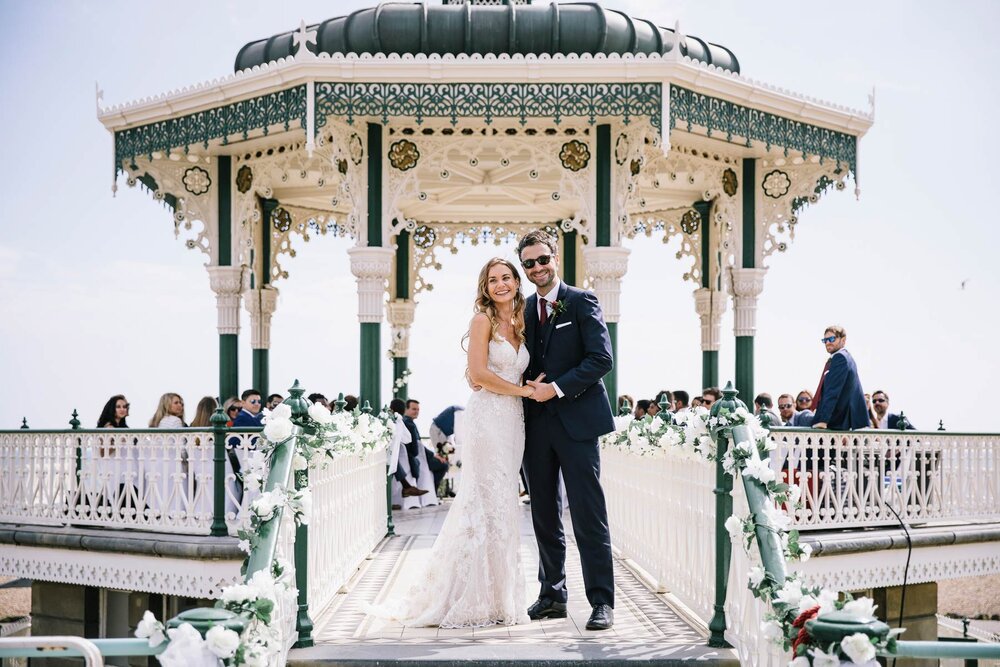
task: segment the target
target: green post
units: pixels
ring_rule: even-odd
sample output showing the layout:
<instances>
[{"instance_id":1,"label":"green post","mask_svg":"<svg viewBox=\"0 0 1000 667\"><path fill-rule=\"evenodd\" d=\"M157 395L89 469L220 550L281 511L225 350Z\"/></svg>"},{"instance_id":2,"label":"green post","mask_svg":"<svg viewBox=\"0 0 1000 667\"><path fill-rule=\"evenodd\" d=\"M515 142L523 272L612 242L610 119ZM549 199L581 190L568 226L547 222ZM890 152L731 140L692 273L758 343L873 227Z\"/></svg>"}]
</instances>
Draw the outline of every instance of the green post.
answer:
<instances>
[{"instance_id":1,"label":"green post","mask_svg":"<svg viewBox=\"0 0 1000 667\"><path fill-rule=\"evenodd\" d=\"M219 334L219 341L220 368L219 382L220 392L219 397L221 402L225 402L229 397L239 396L238 379L238 334Z\"/></svg>"},{"instance_id":2,"label":"green post","mask_svg":"<svg viewBox=\"0 0 1000 667\"><path fill-rule=\"evenodd\" d=\"M751 398L755 396L754 389L754 336L736 336L736 385L739 395Z\"/></svg>"},{"instance_id":3,"label":"green post","mask_svg":"<svg viewBox=\"0 0 1000 667\"><path fill-rule=\"evenodd\" d=\"M578 234L575 230L568 232L563 232L563 252L561 262L563 273L562 279L567 285L577 286L577 242Z\"/></svg>"},{"instance_id":4,"label":"green post","mask_svg":"<svg viewBox=\"0 0 1000 667\"><path fill-rule=\"evenodd\" d=\"M380 323L361 322L361 332L360 353L361 373L360 392L359 401L377 404L381 404L380 387L380 366L381 356L379 351L381 339L381 328Z\"/></svg>"},{"instance_id":5,"label":"green post","mask_svg":"<svg viewBox=\"0 0 1000 667\"><path fill-rule=\"evenodd\" d=\"M296 529L294 556L295 564L296 586L298 590L298 608L296 626L298 637L294 648L306 648L314 645L312 634L314 625L309 615L308 600L308 547L309 537L307 524L299 524ZM304 429L308 429L308 402L303 398L305 391L296 380L289 390L289 399L285 401L291 409L293 422ZM308 470L295 472L295 489L300 490L308 487Z\"/></svg>"},{"instance_id":6,"label":"green post","mask_svg":"<svg viewBox=\"0 0 1000 667\"><path fill-rule=\"evenodd\" d=\"M404 384L397 388L396 383L399 379L403 378L403 376L408 367L408 357L393 357L393 397L405 400L408 398L408 385Z\"/></svg>"},{"instance_id":7,"label":"green post","mask_svg":"<svg viewBox=\"0 0 1000 667\"><path fill-rule=\"evenodd\" d=\"M713 387L717 387L719 382L719 373L718 350L703 350L702 355L702 380L703 388Z\"/></svg>"},{"instance_id":8,"label":"green post","mask_svg":"<svg viewBox=\"0 0 1000 667\"><path fill-rule=\"evenodd\" d=\"M716 482L714 493L716 497L715 528L715 600L713 606L713 616L709 624L710 634L708 645L717 648L726 648L730 647L724 636L727 625L725 611L731 554L731 539L724 522L732 515L733 505L732 498L733 478L724 468L723 461L731 434L730 429L719 431L716 441ZM738 393L729 382L723 391L723 398L714 403L711 409L711 416L718 416L721 410L726 409L732 412L744 404L736 399Z\"/></svg>"},{"instance_id":9,"label":"green post","mask_svg":"<svg viewBox=\"0 0 1000 667\"><path fill-rule=\"evenodd\" d=\"M75 460L76 478L78 485L82 472L82 438L76 437ZM81 423L78 418L78 413L76 409L74 409L69 424L74 431L80 429Z\"/></svg>"},{"instance_id":10,"label":"green post","mask_svg":"<svg viewBox=\"0 0 1000 667\"><path fill-rule=\"evenodd\" d=\"M596 240L596 247L606 247L611 245L611 166L612 162L611 149L611 124L598 124L596 131Z\"/></svg>"},{"instance_id":11,"label":"green post","mask_svg":"<svg viewBox=\"0 0 1000 667\"><path fill-rule=\"evenodd\" d=\"M265 401L269 393L269 349L264 348L252 349L253 369L253 382L252 386L261 392L262 397Z\"/></svg>"},{"instance_id":12,"label":"green post","mask_svg":"<svg viewBox=\"0 0 1000 667\"><path fill-rule=\"evenodd\" d=\"M226 441L227 416L219 406L210 419L212 426L214 438L213 467L213 519L209 535L219 537L228 536L228 527L225 521L225 510L226 468L225 463L227 458Z\"/></svg>"}]
</instances>

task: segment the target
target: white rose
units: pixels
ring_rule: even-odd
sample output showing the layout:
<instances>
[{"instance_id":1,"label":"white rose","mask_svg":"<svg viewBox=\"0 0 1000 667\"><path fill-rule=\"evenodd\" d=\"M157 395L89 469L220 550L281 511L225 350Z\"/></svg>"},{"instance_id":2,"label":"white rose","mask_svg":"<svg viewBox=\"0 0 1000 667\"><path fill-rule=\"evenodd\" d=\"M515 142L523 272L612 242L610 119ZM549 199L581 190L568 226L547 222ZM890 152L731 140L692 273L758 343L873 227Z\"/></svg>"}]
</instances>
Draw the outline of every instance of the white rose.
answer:
<instances>
[{"instance_id":1,"label":"white rose","mask_svg":"<svg viewBox=\"0 0 1000 667\"><path fill-rule=\"evenodd\" d=\"M808 595L803 595L799 603L798 610L799 614L803 613L815 607L819 604L818 600L814 596L806 594Z\"/></svg>"},{"instance_id":2,"label":"white rose","mask_svg":"<svg viewBox=\"0 0 1000 667\"><path fill-rule=\"evenodd\" d=\"M758 566L755 566L750 569L748 576L750 585L754 588L757 588L764 580L766 573L764 569Z\"/></svg>"},{"instance_id":3,"label":"white rose","mask_svg":"<svg viewBox=\"0 0 1000 667\"><path fill-rule=\"evenodd\" d=\"M774 602L781 603L797 608L802 598L802 592L801 585L795 580L789 580L784 585L775 595Z\"/></svg>"},{"instance_id":4,"label":"white rose","mask_svg":"<svg viewBox=\"0 0 1000 667\"><path fill-rule=\"evenodd\" d=\"M149 646L154 647L158 646L165 641L165 637L162 624L156 619L152 612L148 610L144 612L142 620L138 624L135 633L136 638L148 638Z\"/></svg>"},{"instance_id":5,"label":"white rose","mask_svg":"<svg viewBox=\"0 0 1000 667\"><path fill-rule=\"evenodd\" d=\"M731 515L725 522L725 527L733 540L738 540L741 538L743 531L743 521L735 515Z\"/></svg>"},{"instance_id":6,"label":"white rose","mask_svg":"<svg viewBox=\"0 0 1000 667\"><path fill-rule=\"evenodd\" d=\"M745 420L751 415L746 408L742 406L738 406L734 412L734 415L739 418Z\"/></svg>"},{"instance_id":7,"label":"white rose","mask_svg":"<svg viewBox=\"0 0 1000 667\"><path fill-rule=\"evenodd\" d=\"M746 462L746 466L741 474L745 477L751 477L759 480L762 484L766 485L775 479L775 472L770 468L768 460L750 458Z\"/></svg>"},{"instance_id":8,"label":"white rose","mask_svg":"<svg viewBox=\"0 0 1000 667\"><path fill-rule=\"evenodd\" d=\"M246 553L250 553L251 547L249 540L242 539L238 541L238 548L242 551Z\"/></svg>"},{"instance_id":9,"label":"white rose","mask_svg":"<svg viewBox=\"0 0 1000 667\"><path fill-rule=\"evenodd\" d=\"M795 484L790 484L788 491L788 499L790 503L795 504L800 500L801 496L801 487Z\"/></svg>"},{"instance_id":10,"label":"white rose","mask_svg":"<svg viewBox=\"0 0 1000 667\"><path fill-rule=\"evenodd\" d=\"M206 632L205 639L208 649L219 658L226 659L233 657L240 643L240 635L233 630L220 626L213 626Z\"/></svg>"},{"instance_id":11,"label":"white rose","mask_svg":"<svg viewBox=\"0 0 1000 667\"><path fill-rule=\"evenodd\" d=\"M313 403L308 410L308 415L315 421L320 424L326 425L333 422L333 417L330 411L320 403Z\"/></svg>"},{"instance_id":12,"label":"white rose","mask_svg":"<svg viewBox=\"0 0 1000 667\"><path fill-rule=\"evenodd\" d=\"M875 618L875 610L877 606L870 597L859 597L846 603L843 608L842 611L852 616L858 620L863 621Z\"/></svg>"},{"instance_id":13,"label":"white rose","mask_svg":"<svg viewBox=\"0 0 1000 667\"><path fill-rule=\"evenodd\" d=\"M762 510L764 516L775 530L782 531L787 531L791 525L791 517L784 511L770 503L765 503ZM788 536L786 532L782 537L783 548L787 546Z\"/></svg>"},{"instance_id":14,"label":"white rose","mask_svg":"<svg viewBox=\"0 0 1000 667\"><path fill-rule=\"evenodd\" d=\"M247 583L247 587L252 591L256 599L260 599L264 598L277 602L277 595L275 581L267 571L263 570L258 570L250 579Z\"/></svg>"},{"instance_id":15,"label":"white rose","mask_svg":"<svg viewBox=\"0 0 1000 667\"><path fill-rule=\"evenodd\" d=\"M178 627L167 631L170 641L165 651L161 654L157 658L162 667L218 667L219 660L209 649L198 631L190 623L184 623Z\"/></svg>"},{"instance_id":16,"label":"white rose","mask_svg":"<svg viewBox=\"0 0 1000 667\"><path fill-rule=\"evenodd\" d=\"M874 659L876 654L875 649L868 636L862 633L855 633L841 640L841 649L855 664L862 665Z\"/></svg>"},{"instance_id":17,"label":"white rose","mask_svg":"<svg viewBox=\"0 0 1000 667\"><path fill-rule=\"evenodd\" d=\"M777 643L783 641L784 635L782 627L776 621L767 621L761 624L762 635L770 641Z\"/></svg>"},{"instance_id":18,"label":"white rose","mask_svg":"<svg viewBox=\"0 0 1000 667\"><path fill-rule=\"evenodd\" d=\"M811 664L809 660L806 656L798 656L789 663L788 667L811 667Z\"/></svg>"},{"instance_id":19,"label":"white rose","mask_svg":"<svg viewBox=\"0 0 1000 667\"><path fill-rule=\"evenodd\" d=\"M258 649L244 654L244 663L246 667L267 667L268 661L266 653L262 650Z\"/></svg>"},{"instance_id":20,"label":"white rose","mask_svg":"<svg viewBox=\"0 0 1000 667\"><path fill-rule=\"evenodd\" d=\"M840 659L837 653L827 653L817 648L811 650L810 653L813 658L813 667L840 667L841 663Z\"/></svg>"},{"instance_id":21,"label":"white rose","mask_svg":"<svg viewBox=\"0 0 1000 667\"><path fill-rule=\"evenodd\" d=\"M753 451L751 443L748 441L743 441L736 444L734 448L736 451L744 454L748 456L751 455L752 451Z\"/></svg>"},{"instance_id":22,"label":"white rose","mask_svg":"<svg viewBox=\"0 0 1000 667\"><path fill-rule=\"evenodd\" d=\"M802 551L801 555L799 557L800 562L806 562L810 559L812 552L812 545L805 543L807 544L799 544Z\"/></svg>"},{"instance_id":23,"label":"white rose","mask_svg":"<svg viewBox=\"0 0 1000 667\"><path fill-rule=\"evenodd\" d=\"M282 403L277 406L270 412L269 419L278 420L290 420L292 416L292 412L290 407L288 404Z\"/></svg>"},{"instance_id":24,"label":"white rose","mask_svg":"<svg viewBox=\"0 0 1000 667\"><path fill-rule=\"evenodd\" d=\"M270 419L264 427L263 432L264 436L272 443L279 443L285 441L292 435L293 429L293 423L288 419Z\"/></svg>"},{"instance_id":25,"label":"white rose","mask_svg":"<svg viewBox=\"0 0 1000 667\"><path fill-rule=\"evenodd\" d=\"M231 604L240 605L257 599L257 594L248 586L244 584L236 584L225 588L222 592L222 600L224 604Z\"/></svg>"},{"instance_id":26,"label":"white rose","mask_svg":"<svg viewBox=\"0 0 1000 667\"><path fill-rule=\"evenodd\" d=\"M281 499L277 490L264 493L258 498L251 503L251 510L263 521L270 520L274 515L275 511L281 504Z\"/></svg>"},{"instance_id":27,"label":"white rose","mask_svg":"<svg viewBox=\"0 0 1000 667\"><path fill-rule=\"evenodd\" d=\"M836 603L839 596L836 592L825 589L823 589L820 594L818 599L819 607L820 605L819 615L824 615L836 611Z\"/></svg>"},{"instance_id":28,"label":"white rose","mask_svg":"<svg viewBox=\"0 0 1000 667\"><path fill-rule=\"evenodd\" d=\"M294 471L299 471L306 470L309 464L309 460L302 455L300 453L296 452L293 457L292 465Z\"/></svg>"}]
</instances>

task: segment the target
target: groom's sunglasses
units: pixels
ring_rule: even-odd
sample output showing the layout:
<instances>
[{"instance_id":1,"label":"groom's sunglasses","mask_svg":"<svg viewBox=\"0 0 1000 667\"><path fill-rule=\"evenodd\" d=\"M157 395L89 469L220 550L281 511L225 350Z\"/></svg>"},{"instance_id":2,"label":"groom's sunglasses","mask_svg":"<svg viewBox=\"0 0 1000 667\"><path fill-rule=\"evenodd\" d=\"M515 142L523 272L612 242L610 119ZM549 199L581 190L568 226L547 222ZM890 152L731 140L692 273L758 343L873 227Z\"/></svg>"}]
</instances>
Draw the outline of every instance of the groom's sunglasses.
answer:
<instances>
[{"instance_id":1,"label":"groom's sunglasses","mask_svg":"<svg viewBox=\"0 0 1000 667\"><path fill-rule=\"evenodd\" d=\"M524 269L530 270L537 264L543 266L548 265L552 259L552 255L543 255L535 259L530 259L522 261L521 263Z\"/></svg>"}]
</instances>

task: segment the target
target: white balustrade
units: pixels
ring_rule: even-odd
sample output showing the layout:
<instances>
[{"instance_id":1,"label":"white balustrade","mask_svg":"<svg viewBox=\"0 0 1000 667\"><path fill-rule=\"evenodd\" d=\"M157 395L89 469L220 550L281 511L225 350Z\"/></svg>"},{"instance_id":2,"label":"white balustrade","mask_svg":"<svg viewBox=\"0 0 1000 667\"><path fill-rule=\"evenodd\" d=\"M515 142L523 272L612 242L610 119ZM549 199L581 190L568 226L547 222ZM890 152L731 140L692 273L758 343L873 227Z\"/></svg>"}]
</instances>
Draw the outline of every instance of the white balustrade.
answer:
<instances>
[{"instance_id":1,"label":"white balustrade","mask_svg":"<svg viewBox=\"0 0 1000 667\"><path fill-rule=\"evenodd\" d=\"M659 592L669 592L707 624L711 618L714 597L715 509L715 464L671 451L643 456L607 447L602 450L602 483L606 493L612 543L621 555L632 560L652 578Z\"/></svg>"},{"instance_id":2,"label":"white balustrade","mask_svg":"<svg viewBox=\"0 0 1000 667\"><path fill-rule=\"evenodd\" d=\"M770 459L773 469L801 486L804 507L794 513L794 526L800 530L897 525L894 509L906 522L993 520L1000 512L1000 471L998 467L999 435L971 435L945 432L923 433L912 431L863 430L849 433L789 430L776 430L770 435L776 446Z\"/></svg>"},{"instance_id":3,"label":"white balustrade","mask_svg":"<svg viewBox=\"0 0 1000 667\"><path fill-rule=\"evenodd\" d=\"M270 627L277 635L278 645L282 648L274 656L268 667L284 667L287 661L287 656L298 637L296 629L298 613L298 598L295 586L294 549L296 533L296 527L292 512L285 510L279 524L275 556L283 562L288 569L283 572L294 584L288 588L276 587L276 604L272 614Z\"/></svg>"},{"instance_id":4,"label":"white balustrade","mask_svg":"<svg viewBox=\"0 0 1000 667\"><path fill-rule=\"evenodd\" d=\"M140 430L104 429L97 431L51 432L26 430L0 433L0 521L36 525L73 525L139 529L157 532L208 534L212 522L214 499L214 436L210 431L144 429ZM258 435L250 433L234 433L227 436L227 468L226 521L233 535L247 499L242 499L229 459L245 460Z\"/></svg>"},{"instance_id":5,"label":"white balustrade","mask_svg":"<svg viewBox=\"0 0 1000 667\"><path fill-rule=\"evenodd\" d=\"M308 578L308 598L310 613L314 618L328 605L386 534L386 451L380 448L363 453L340 456L327 462L324 468L322 463L310 472L309 482L312 495L312 510L309 529Z\"/></svg>"}]
</instances>

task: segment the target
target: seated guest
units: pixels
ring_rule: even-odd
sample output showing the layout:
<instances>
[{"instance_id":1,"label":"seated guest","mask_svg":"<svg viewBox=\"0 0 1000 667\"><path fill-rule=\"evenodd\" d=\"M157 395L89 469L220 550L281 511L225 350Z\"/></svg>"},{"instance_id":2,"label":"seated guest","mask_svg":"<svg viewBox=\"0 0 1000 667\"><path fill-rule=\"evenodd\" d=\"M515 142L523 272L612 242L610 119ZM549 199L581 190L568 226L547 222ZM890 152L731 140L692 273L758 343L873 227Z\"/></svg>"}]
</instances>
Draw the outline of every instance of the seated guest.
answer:
<instances>
[{"instance_id":1,"label":"seated guest","mask_svg":"<svg viewBox=\"0 0 1000 667\"><path fill-rule=\"evenodd\" d=\"M123 395L114 395L106 403L102 411L98 421L98 428L128 428L126 420L129 414L130 405Z\"/></svg>"},{"instance_id":2,"label":"seated guest","mask_svg":"<svg viewBox=\"0 0 1000 667\"><path fill-rule=\"evenodd\" d=\"M704 388L702 394L702 407L710 410L714 402L720 400L722 396L721 390L717 387Z\"/></svg>"},{"instance_id":3,"label":"seated guest","mask_svg":"<svg viewBox=\"0 0 1000 667\"><path fill-rule=\"evenodd\" d=\"M218 403L214 397L208 396L204 396L199 402L196 409L196 414L190 425L193 428L212 428L211 418L218 406Z\"/></svg>"},{"instance_id":4,"label":"seated guest","mask_svg":"<svg viewBox=\"0 0 1000 667\"><path fill-rule=\"evenodd\" d=\"M688 411L689 409L690 396L685 390L676 390L672 392L673 400L673 410L675 414L680 414Z\"/></svg>"},{"instance_id":5,"label":"seated guest","mask_svg":"<svg viewBox=\"0 0 1000 667\"><path fill-rule=\"evenodd\" d=\"M635 403L634 419L641 419L647 414L651 401L645 399L641 399Z\"/></svg>"},{"instance_id":6,"label":"seated guest","mask_svg":"<svg viewBox=\"0 0 1000 667\"><path fill-rule=\"evenodd\" d=\"M329 410L331 409L328 399L321 393L313 393L307 397L310 402L314 404L318 403Z\"/></svg>"},{"instance_id":7,"label":"seated guest","mask_svg":"<svg viewBox=\"0 0 1000 667\"><path fill-rule=\"evenodd\" d=\"M901 415L889 412L889 398L886 392L877 389L872 395L872 405L874 413L874 427L880 429L900 429L915 430L915 428L906 417L902 417L903 424L900 423Z\"/></svg>"},{"instance_id":8,"label":"seated guest","mask_svg":"<svg viewBox=\"0 0 1000 667\"><path fill-rule=\"evenodd\" d=\"M242 408L233 421L233 428L258 427L262 426L262 416L261 412L262 402L260 392L255 389L248 389L241 393L241 400Z\"/></svg>"},{"instance_id":9,"label":"seated guest","mask_svg":"<svg viewBox=\"0 0 1000 667\"><path fill-rule=\"evenodd\" d=\"M790 394L784 393L779 396L777 406L780 419L780 425L787 426L793 426L792 422L796 413L794 399Z\"/></svg>"},{"instance_id":10,"label":"seated guest","mask_svg":"<svg viewBox=\"0 0 1000 667\"><path fill-rule=\"evenodd\" d=\"M283 395L275 393L268 396L265 406L268 410L273 410L279 405L283 402Z\"/></svg>"},{"instance_id":11,"label":"seated guest","mask_svg":"<svg viewBox=\"0 0 1000 667\"><path fill-rule=\"evenodd\" d=\"M223 409L227 417L227 427L233 427L233 422L236 416L242 409L242 403L239 398L234 396L226 400L224 404Z\"/></svg>"},{"instance_id":12,"label":"seated guest","mask_svg":"<svg viewBox=\"0 0 1000 667\"><path fill-rule=\"evenodd\" d=\"M149 423L149 427L154 428L184 428L187 426L184 420L184 403L182 398L176 393L166 393L161 396L158 407Z\"/></svg>"},{"instance_id":13,"label":"seated guest","mask_svg":"<svg viewBox=\"0 0 1000 667\"><path fill-rule=\"evenodd\" d=\"M433 418L430 428L430 437L433 448L428 451L427 456L428 465L434 477L434 485L436 490L440 488L441 483L449 469L449 462L447 457L444 453L444 447L455 434L455 413L465 410L462 406L453 405L446 408Z\"/></svg>"},{"instance_id":14,"label":"seated guest","mask_svg":"<svg viewBox=\"0 0 1000 667\"><path fill-rule=\"evenodd\" d=\"M651 400L649 405L646 411L646 414L651 417L655 417L660 411L660 406L656 400Z\"/></svg>"},{"instance_id":15,"label":"seated guest","mask_svg":"<svg viewBox=\"0 0 1000 667\"><path fill-rule=\"evenodd\" d=\"M761 418L762 423L766 419L770 425L775 426L782 425L782 421L778 414L773 411L773 402L769 393L760 393L754 400L754 405L755 409L754 414Z\"/></svg>"},{"instance_id":16,"label":"seated guest","mask_svg":"<svg viewBox=\"0 0 1000 667\"><path fill-rule=\"evenodd\" d=\"M702 397L696 396L691 398L691 408L701 407L705 407Z\"/></svg>"},{"instance_id":17,"label":"seated guest","mask_svg":"<svg viewBox=\"0 0 1000 667\"><path fill-rule=\"evenodd\" d=\"M403 417L406 407L405 401L397 398L390 401L390 409L393 413L395 421L394 434L394 448L398 446L397 466L393 476L402 487L401 496L407 497L424 495L428 491L418 488L407 479L407 470L402 463L402 457L406 457L409 471L419 471L419 464L417 458L419 451L419 443L414 441L411 430L405 422ZM414 481L420 472L411 472Z\"/></svg>"},{"instance_id":18,"label":"seated guest","mask_svg":"<svg viewBox=\"0 0 1000 667\"><path fill-rule=\"evenodd\" d=\"M344 398L345 403L344 410L350 412L356 409L359 405L359 398L353 395L346 395Z\"/></svg>"},{"instance_id":19,"label":"seated guest","mask_svg":"<svg viewBox=\"0 0 1000 667\"><path fill-rule=\"evenodd\" d=\"M631 395L623 394L618 397L617 406L617 414L631 414L633 411L636 403L634 398Z\"/></svg>"}]
</instances>

